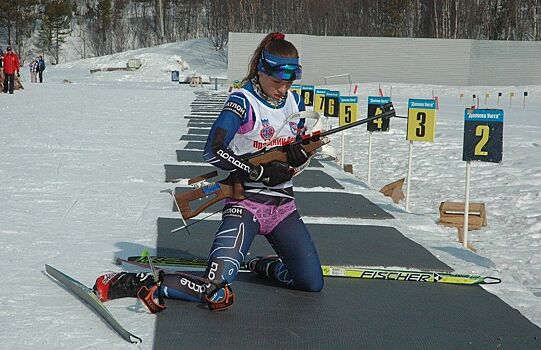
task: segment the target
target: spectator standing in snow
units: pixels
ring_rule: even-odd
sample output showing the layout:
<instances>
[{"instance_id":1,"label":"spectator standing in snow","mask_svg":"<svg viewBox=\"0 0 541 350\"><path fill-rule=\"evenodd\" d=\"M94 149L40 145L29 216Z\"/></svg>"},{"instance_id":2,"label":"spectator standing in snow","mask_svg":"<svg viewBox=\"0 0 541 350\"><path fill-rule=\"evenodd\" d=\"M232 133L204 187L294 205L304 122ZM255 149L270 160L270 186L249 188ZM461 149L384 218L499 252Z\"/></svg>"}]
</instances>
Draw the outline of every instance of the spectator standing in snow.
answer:
<instances>
[{"instance_id":1,"label":"spectator standing in snow","mask_svg":"<svg viewBox=\"0 0 541 350\"><path fill-rule=\"evenodd\" d=\"M42 57L43 56L38 56L38 60L37 61L38 65L38 69L37 70L39 78L39 82L42 83L43 81L43 72L45 69L45 63Z\"/></svg>"},{"instance_id":2,"label":"spectator standing in snow","mask_svg":"<svg viewBox=\"0 0 541 350\"><path fill-rule=\"evenodd\" d=\"M18 56L12 51L12 47L8 46L6 50L6 54L4 56L4 83L3 92L13 94L14 86L15 74L19 75L20 65Z\"/></svg>"},{"instance_id":3,"label":"spectator standing in snow","mask_svg":"<svg viewBox=\"0 0 541 350\"><path fill-rule=\"evenodd\" d=\"M33 59L29 65L29 69L30 73L31 83L37 83L37 82L38 62L36 57L36 59Z\"/></svg>"}]
</instances>

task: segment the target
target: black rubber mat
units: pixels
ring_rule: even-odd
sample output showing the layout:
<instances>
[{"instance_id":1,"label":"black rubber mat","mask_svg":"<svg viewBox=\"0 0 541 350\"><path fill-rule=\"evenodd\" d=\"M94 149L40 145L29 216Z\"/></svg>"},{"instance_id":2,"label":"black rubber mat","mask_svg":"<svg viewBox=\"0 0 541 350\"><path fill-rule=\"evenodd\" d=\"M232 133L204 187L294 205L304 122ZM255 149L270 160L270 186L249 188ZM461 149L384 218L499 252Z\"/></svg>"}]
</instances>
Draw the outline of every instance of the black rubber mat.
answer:
<instances>
[{"instance_id":1,"label":"black rubber mat","mask_svg":"<svg viewBox=\"0 0 541 350\"><path fill-rule=\"evenodd\" d=\"M237 299L230 309L222 312L210 312L198 304L166 299L167 311L157 314L154 349L178 349L180 344L185 348L208 348L226 345L234 349L442 349L539 349L541 344L541 329L496 297L477 286L459 286L444 284L336 278L325 278L325 288L319 293L299 292L275 286L253 274L241 273L232 286ZM309 225L323 263L336 263L377 265L385 260L400 266L420 267L415 264L440 268L443 264L417 244L390 229L371 226ZM159 219L158 254L189 253L201 257L208 255L216 222L191 227L192 235L183 232L171 233L171 228L180 223L170 219ZM252 247L252 255L267 254L270 248L263 237L257 237ZM340 247L335 247L336 242L343 242Z\"/></svg>"},{"instance_id":2,"label":"black rubber mat","mask_svg":"<svg viewBox=\"0 0 541 350\"><path fill-rule=\"evenodd\" d=\"M202 150L191 150L177 150L177 161L191 161L196 162L198 161L203 162L202 154ZM180 139L182 141L191 141L206 142L207 138L206 136L198 135L182 135ZM322 168L323 166L320 161L315 159L311 159L309 167Z\"/></svg>"},{"instance_id":3,"label":"black rubber mat","mask_svg":"<svg viewBox=\"0 0 541 350\"><path fill-rule=\"evenodd\" d=\"M211 118L199 118L197 119L189 119L188 123L188 127L194 127L198 128L201 126L192 126L192 124L205 124L201 127L205 127L205 128L209 127L214 123L215 119Z\"/></svg>"},{"instance_id":4,"label":"black rubber mat","mask_svg":"<svg viewBox=\"0 0 541 350\"><path fill-rule=\"evenodd\" d=\"M199 150L177 150L177 161L184 161L199 162L203 163L202 152ZM188 141L195 141L206 142L206 137L198 135L183 135L179 140ZM322 168L323 166L320 161L316 160L317 159L312 159L309 166L311 167Z\"/></svg>"},{"instance_id":5,"label":"black rubber mat","mask_svg":"<svg viewBox=\"0 0 541 350\"><path fill-rule=\"evenodd\" d=\"M164 164L165 172L165 182L173 182L179 179L189 179L205 174L209 173L213 171L217 171L218 175L209 181L217 181L225 178L229 175L228 172L222 170L212 166L203 163L200 165L192 165L170 164ZM195 151L183 150L181 151L189 152L198 153L202 156L202 151Z\"/></svg>"},{"instance_id":6,"label":"black rubber mat","mask_svg":"<svg viewBox=\"0 0 541 350\"><path fill-rule=\"evenodd\" d=\"M196 135L203 135L208 136L208 134L210 131L210 129L208 128L189 128L187 134Z\"/></svg>"},{"instance_id":7,"label":"black rubber mat","mask_svg":"<svg viewBox=\"0 0 541 350\"><path fill-rule=\"evenodd\" d=\"M323 168L323 166L320 161L317 160L313 158L310 160L309 167Z\"/></svg>"},{"instance_id":8,"label":"black rubber mat","mask_svg":"<svg viewBox=\"0 0 541 350\"><path fill-rule=\"evenodd\" d=\"M422 246L404 236L396 229L391 227L368 225L316 224L307 224L320 255L323 264L338 265L347 265L395 266L444 271L453 271L450 267L440 261L436 258ZM184 230L172 233L172 231L183 225L182 220L175 218L164 218L160 217L157 224L158 230L158 241L157 245L159 255L173 255L178 256L187 255L205 258L209 251L212 240L220 222L216 220L207 220L201 221L189 227L191 236ZM263 236L258 236L254 242L251 252L253 256L273 254L273 251Z\"/></svg>"},{"instance_id":9,"label":"black rubber mat","mask_svg":"<svg viewBox=\"0 0 541 350\"><path fill-rule=\"evenodd\" d=\"M202 116L217 117L219 113L215 112L203 112L205 111L200 112L196 111L192 111L191 114L191 115L198 116Z\"/></svg>"},{"instance_id":10,"label":"black rubber mat","mask_svg":"<svg viewBox=\"0 0 541 350\"><path fill-rule=\"evenodd\" d=\"M191 111L194 112L209 112L220 113L223 109L223 102L222 104L214 106L215 105L192 105L191 107Z\"/></svg>"},{"instance_id":11,"label":"black rubber mat","mask_svg":"<svg viewBox=\"0 0 541 350\"><path fill-rule=\"evenodd\" d=\"M201 142L198 142L190 141L188 142L187 142L184 148L187 149L196 150L200 150L201 152L204 148L205 143Z\"/></svg>"},{"instance_id":12,"label":"black rubber mat","mask_svg":"<svg viewBox=\"0 0 541 350\"><path fill-rule=\"evenodd\" d=\"M185 115L184 118L187 119L197 121L207 121L214 120L217 118L213 117L196 116L190 115Z\"/></svg>"},{"instance_id":13,"label":"black rubber mat","mask_svg":"<svg viewBox=\"0 0 541 350\"><path fill-rule=\"evenodd\" d=\"M199 115L197 114L213 116L215 119L221 112L221 110L198 110L192 109L192 110L191 114L194 115Z\"/></svg>"},{"instance_id":14,"label":"black rubber mat","mask_svg":"<svg viewBox=\"0 0 541 350\"><path fill-rule=\"evenodd\" d=\"M189 165L165 164L165 181L168 182L181 178L188 179L217 170L220 176L215 180L226 178L228 173L210 165L203 165L199 166ZM343 189L344 187L338 183L335 179L321 170L313 169L305 169L303 172L294 178L294 185L300 187L312 188L317 187L326 187L334 189ZM204 142L200 144L204 146Z\"/></svg>"},{"instance_id":15,"label":"black rubber mat","mask_svg":"<svg viewBox=\"0 0 541 350\"><path fill-rule=\"evenodd\" d=\"M198 122L192 121L190 121L187 126L190 128L207 128L212 126L213 122L213 121L206 122L202 122L196 121Z\"/></svg>"},{"instance_id":16,"label":"black rubber mat","mask_svg":"<svg viewBox=\"0 0 541 350\"><path fill-rule=\"evenodd\" d=\"M199 151L181 150L177 150L176 152L178 161L179 161L199 162L203 163L203 152Z\"/></svg>"},{"instance_id":17,"label":"black rubber mat","mask_svg":"<svg viewBox=\"0 0 541 350\"><path fill-rule=\"evenodd\" d=\"M328 192L318 192L314 193L297 191L295 194L296 201L298 205L299 211L303 216L320 217L370 219L382 220L395 218L393 216L377 206L360 194L350 194L342 192L332 192L331 196ZM203 213L212 213L219 212L223 206L223 202L218 202L206 209ZM182 192L189 189L185 187L183 188L175 188L176 192ZM176 207L172 204L172 210L176 212ZM195 209L193 204L191 209Z\"/></svg>"},{"instance_id":18,"label":"black rubber mat","mask_svg":"<svg viewBox=\"0 0 541 350\"><path fill-rule=\"evenodd\" d=\"M332 193L330 196L328 192L296 192L295 195L297 206L301 214L307 216L336 217L371 219L392 219L394 217L361 195L341 192Z\"/></svg>"},{"instance_id":19,"label":"black rubber mat","mask_svg":"<svg viewBox=\"0 0 541 350\"><path fill-rule=\"evenodd\" d=\"M207 136L203 135L195 135L185 134L187 135L182 135L179 140L184 141L193 141L206 142L207 138Z\"/></svg>"},{"instance_id":20,"label":"black rubber mat","mask_svg":"<svg viewBox=\"0 0 541 350\"><path fill-rule=\"evenodd\" d=\"M223 107L223 105L225 101L225 99L216 99L212 100L205 100L197 101L197 100L190 104L190 107L212 107L219 108Z\"/></svg>"}]
</instances>

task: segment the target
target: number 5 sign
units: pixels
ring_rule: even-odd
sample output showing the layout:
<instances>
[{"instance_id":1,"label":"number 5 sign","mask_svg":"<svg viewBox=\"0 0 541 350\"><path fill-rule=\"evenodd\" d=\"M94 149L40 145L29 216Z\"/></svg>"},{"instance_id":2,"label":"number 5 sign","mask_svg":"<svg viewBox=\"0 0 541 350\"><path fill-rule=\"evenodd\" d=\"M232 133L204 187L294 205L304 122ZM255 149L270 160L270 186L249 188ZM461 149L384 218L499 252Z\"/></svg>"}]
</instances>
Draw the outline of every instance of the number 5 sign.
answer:
<instances>
[{"instance_id":1,"label":"number 5 sign","mask_svg":"<svg viewBox=\"0 0 541 350\"><path fill-rule=\"evenodd\" d=\"M412 141L434 142L436 115L436 100L418 99L409 99L408 104L407 135L407 140Z\"/></svg>"},{"instance_id":2,"label":"number 5 sign","mask_svg":"<svg viewBox=\"0 0 541 350\"><path fill-rule=\"evenodd\" d=\"M471 161L473 160L498 163L502 161L503 138L503 128L504 112L500 109L470 109L466 108L464 116L464 128L463 161Z\"/></svg>"},{"instance_id":3,"label":"number 5 sign","mask_svg":"<svg viewBox=\"0 0 541 350\"><path fill-rule=\"evenodd\" d=\"M340 96L339 101L340 110L339 117L339 126L346 125L357 121L358 105L358 96Z\"/></svg>"}]
</instances>

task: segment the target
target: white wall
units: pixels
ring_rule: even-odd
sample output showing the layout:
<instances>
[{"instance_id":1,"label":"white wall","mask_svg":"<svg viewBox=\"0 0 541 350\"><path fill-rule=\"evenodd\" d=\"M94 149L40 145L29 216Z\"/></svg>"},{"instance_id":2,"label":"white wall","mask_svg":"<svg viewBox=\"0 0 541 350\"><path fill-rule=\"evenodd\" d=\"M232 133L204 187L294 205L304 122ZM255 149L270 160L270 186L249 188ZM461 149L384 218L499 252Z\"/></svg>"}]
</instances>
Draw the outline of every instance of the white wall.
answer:
<instances>
[{"instance_id":1,"label":"white wall","mask_svg":"<svg viewBox=\"0 0 541 350\"><path fill-rule=\"evenodd\" d=\"M468 86L473 85L528 85L541 84L541 42L432 39L406 38L340 37L328 37L294 34L286 34L286 39L292 42L300 52L303 69L303 79L299 83L320 85L324 84L323 76L328 76L349 73L353 82L382 82L415 83ZM230 82L242 79L246 74L249 61L253 52L265 34L253 33L229 33L228 62L228 77Z\"/></svg>"}]
</instances>

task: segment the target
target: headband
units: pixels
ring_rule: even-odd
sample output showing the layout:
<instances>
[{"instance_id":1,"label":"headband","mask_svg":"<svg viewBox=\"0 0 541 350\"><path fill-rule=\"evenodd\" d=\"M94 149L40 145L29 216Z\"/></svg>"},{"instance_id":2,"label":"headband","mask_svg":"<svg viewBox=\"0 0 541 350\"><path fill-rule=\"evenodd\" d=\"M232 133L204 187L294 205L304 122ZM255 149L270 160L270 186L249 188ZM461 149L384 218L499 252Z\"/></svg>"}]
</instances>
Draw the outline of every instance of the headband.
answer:
<instances>
[{"instance_id":1,"label":"headband","mask_svg":"<svg viewBox=\"0 0 541 350\"><path fill-rule=\"evenodd\" d=\"M300 66L299 58L289 57L285 57L274 55L270 53L266 50L263 50L262 53L261 57L261 61L264 61L263 60L268 63L271 67L276 67L286 65L296 65Z\"/></svg>"}]
</instances>

